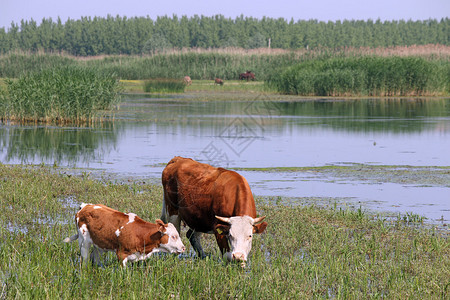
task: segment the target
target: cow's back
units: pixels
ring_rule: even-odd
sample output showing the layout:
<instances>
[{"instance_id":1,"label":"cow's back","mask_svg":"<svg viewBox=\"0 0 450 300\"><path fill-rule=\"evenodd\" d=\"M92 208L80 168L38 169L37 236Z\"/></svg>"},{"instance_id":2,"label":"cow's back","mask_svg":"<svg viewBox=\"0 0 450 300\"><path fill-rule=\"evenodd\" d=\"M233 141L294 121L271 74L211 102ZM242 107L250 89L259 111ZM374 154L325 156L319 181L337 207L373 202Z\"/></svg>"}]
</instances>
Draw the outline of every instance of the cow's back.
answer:
<instances>
[{"instance_id":1,"label":"cow's back","mask_svg":"<svg viewBox=\"0 0 450 300\"><path fill-rule=\"evenodd\" d=\"M79 227L85 225L94 244L102 249L118 249L121 244L122 248L125 244L132 247L138 242L136 239L136 232L141 234L141 230L148 230L153 224L146 222L136 215L132 213L128 214L123 213L103 205L99 205L86 205L76 214L77 222Z\"/></svg>"},{"instance_id":2,"label":"cow's back","mask_svg":"<svg viewBox=\"0 0 450 300\"><path fill-rule=\"evenodd\" d=\"M225 216L226 217L247 215L252 217L256 217L256 211L253 197L249 186L246 180L242 176L235 172L221 168L216 168L209 165L197 162L191 159L180 157L175 157L168 164L164 170L162 176L162 180L164 191L165 202L169 215L179 215L187 224L191 228L201 232L210 232L217 221L215 215Z\"/></svg>"}]
</instances>

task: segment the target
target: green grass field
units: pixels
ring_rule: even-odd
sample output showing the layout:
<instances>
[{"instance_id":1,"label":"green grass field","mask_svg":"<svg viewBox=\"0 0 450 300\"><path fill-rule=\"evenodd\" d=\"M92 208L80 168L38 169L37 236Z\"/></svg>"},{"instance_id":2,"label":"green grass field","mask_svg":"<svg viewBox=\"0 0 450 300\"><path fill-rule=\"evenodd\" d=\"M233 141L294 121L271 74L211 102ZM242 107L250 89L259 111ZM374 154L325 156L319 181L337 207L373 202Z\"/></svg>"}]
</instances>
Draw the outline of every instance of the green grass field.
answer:
<instances>
[{"instance_id":1,"label":"green grass field","mask_svg":"<svg viewBox=\"0 0 450 300\"><path fill-rule=\"evenodd\" d=\"M212 236L204 238L205 249L212 257L202 260L191 257L191 248L182 229L183 241L188 248L187 255L154 257L145 262L122 269L112 253L103 257L103 266L80 267L77 242L67 244L62 240L75 232L74 215L80 202L101 203L122 211L135 213L151 222L161 215L162 187L139 181L124 184L103 180L91 180L87 172L78 177L67 174L62 170L28 166L9 166L0 164L0 295L0 299L27 298L97 298L132 299L136 298L173 299L280 299L325 298L358 299L384 298L395 299L448 299L450 295L450 245L448 234L418 227L400 218L391 222L360 210L353 211L333 206L323 208L308 205L288 206L280 199L256 198L258 214L267 216L268 227L265 233L254 238L248 266L244 271L238 266L224 264L219 257L218 249Z\"/></svg>"}]
</instances>

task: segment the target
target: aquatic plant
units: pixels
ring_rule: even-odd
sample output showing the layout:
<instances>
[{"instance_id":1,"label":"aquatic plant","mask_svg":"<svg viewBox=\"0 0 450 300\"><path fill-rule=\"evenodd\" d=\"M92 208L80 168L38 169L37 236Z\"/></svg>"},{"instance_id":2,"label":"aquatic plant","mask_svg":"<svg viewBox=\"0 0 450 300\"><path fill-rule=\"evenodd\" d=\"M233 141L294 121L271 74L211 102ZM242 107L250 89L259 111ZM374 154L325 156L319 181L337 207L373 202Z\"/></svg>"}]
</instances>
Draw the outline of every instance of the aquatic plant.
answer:
<instances>
[{"instance_id":1,"label":"aquatic plant","mask_svg":"<svg viewBox=\"0 0 450 300\"><path fill-rule=\"evenodd\" d=\"M367 56L359 57L336 57L310 60L289 68L282 72L280 76L274 76L268 81L282 93L299 95L332 96L364 95L371 96L390 96L423 95L444 94L449 92L449 80L450 62L446 60L438 60L432 61L417 57L405 57L393 56L389 57Z\"/></svg>"},{"instance_id":2,"label":"aquatic plant","mask_svg":"<svg viewBox=\"0 0 450 300\"><path fill-rule=\"evenodd\" d=\"M75 66L66 66L48 69L37 72L25 73L16 80L5 80L6 87L2 91L0 95L1 99L0 112L2 120L53 122L63 123L68 122L82 122L91 121L98 117L98 111L112 109L119 101L119 82L113 74L100 73L93 69Z\"/></svg>"}]
</instances>

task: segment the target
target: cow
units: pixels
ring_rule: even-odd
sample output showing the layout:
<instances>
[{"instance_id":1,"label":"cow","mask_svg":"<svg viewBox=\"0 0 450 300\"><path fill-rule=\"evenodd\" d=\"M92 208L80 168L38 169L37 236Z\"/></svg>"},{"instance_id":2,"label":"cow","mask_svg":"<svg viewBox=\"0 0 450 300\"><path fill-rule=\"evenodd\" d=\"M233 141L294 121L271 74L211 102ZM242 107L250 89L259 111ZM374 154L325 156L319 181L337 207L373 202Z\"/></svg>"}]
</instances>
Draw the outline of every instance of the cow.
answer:
<instances>
[{"instance_id":1,"label":"cow","mask_svg":"<svg viewBox=\"0 0 450 300\"><path fill-rule=\"evenodd\" d=\"M200 257L205 257L200 241L201 233L214 234L222 255L226 255L227 261L237 261L244 267L251 248L253 234L264 232L268 222L262 222L265 217L257 218L255 204L251 190L245 178L234 171L218 168L186 158L176 156L168 163L162 174L162 181L164 192L162 214L161 219L174 224L179 232L181 220L188 226L187 236L191 244Z\"/></svg>"},{"instance_id":2,"label":"cow","mask_svg":"<svg viewBox=\"0 0 450 300\"><path fill-rule=\"evenodd\" d=\"M183 83L187 86L191 85L192 83L192 81L190 77L189 76L185 76L183 80Z\"/></svg>"},{"instance_id":3,"label":"cow","mask_svg":"<svg viewBox=\"0 0 450 300\"><path fill-rule=\"evenodd\" d=\"M214 84L216 84L223 85L224 83L224 81L223 80L219 78L215 78L215 80Z\"/></svg>"},{"instance_id":4,"label":"cow","mask_svg":"<svg viewBox=\"0 0 450 300\"><path fill-rule=\"evenodd\" d=\"M173 224L164 224L160 219L156 220L156 224L145 221L135 214L131 213L126 214L100 204L87 204L83 203L80 208L75 217L77 229L77 234L63 240L66 242L70 242L78 239L83 264L88 261L89 250L92 245L94 246L90 258L94 263L98 263L99 255L106 251L111 251L115 252L119 261L125 268L128 261L137 261L147 259L154 253L160 252L177 253L181 253L186 250L177 231Z\"/></svg>"},{"instance_id":5,"label":"cow","mask_svg":"<svg viewBox=\"0 0 450 300\"><path fill-rule=\"evenodd\" d=\"M251 78L251 80L255 80L255 74L250 71L246 71L246 73L243 73L239 74L239 79L241 80L246 79L248 82Z\"/></svg>"}]
</instances>

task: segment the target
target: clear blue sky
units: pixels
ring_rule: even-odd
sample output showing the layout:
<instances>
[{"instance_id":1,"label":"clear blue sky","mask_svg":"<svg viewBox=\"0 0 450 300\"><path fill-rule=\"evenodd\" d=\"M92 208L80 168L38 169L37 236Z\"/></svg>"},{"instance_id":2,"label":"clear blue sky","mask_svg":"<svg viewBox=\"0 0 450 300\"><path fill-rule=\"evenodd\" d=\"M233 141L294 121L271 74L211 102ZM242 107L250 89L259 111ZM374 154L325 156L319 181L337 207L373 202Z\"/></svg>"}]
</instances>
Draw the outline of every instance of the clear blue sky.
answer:
<instances>
[{"instance_id":1,"label":"clear blue sky","mask_svg":"<svg viewBox=\"0 0 450 300\"><path fill-rule=\"evenodd\" d=\"M39 23L44 17L56 20L59 15L64 23L68 18L78 19L82 16L96 16L105 17L109 14L131 17L138 16L149 16L154 19L158 16L166 15L171 16L175 14L179 16L185 15L190 16L195 14L209 16L219 14L233 18L242 14L246 16L260 18L264 16L275 18L281 17L287 19L301 20L317 19L322 21L351 19L360 20L375 19L388 20L425 20L430 18L439 19L450 16L450 0L308 0L262 0L258 1L240 0L161 0L157 1L151 0L0 0L0 27L9 28L12 21L19 24L21 19L28 20L32 18Z\"/></svg>"}]
</instances>

